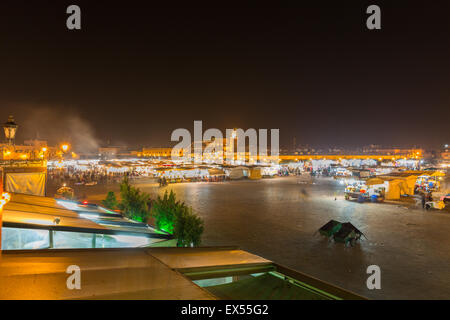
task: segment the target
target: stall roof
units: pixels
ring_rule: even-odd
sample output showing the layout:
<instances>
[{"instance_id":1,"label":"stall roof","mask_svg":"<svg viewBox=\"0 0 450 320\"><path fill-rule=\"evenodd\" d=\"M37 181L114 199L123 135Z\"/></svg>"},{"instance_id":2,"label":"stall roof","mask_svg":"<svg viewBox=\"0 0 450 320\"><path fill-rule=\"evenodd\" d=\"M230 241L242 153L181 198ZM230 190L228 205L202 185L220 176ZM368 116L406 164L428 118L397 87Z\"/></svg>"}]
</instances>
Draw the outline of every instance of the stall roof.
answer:
<instances>
[{"instance_id":1,"label":"stall roof","mask_svg":"<svg viewBox=\"0 0 450 320\"><path fill-rule=\"evenodd\" d=\"M232 266L254 264L270 264L270 261L245 251L239 250L235 248L225 247L206 247L202 248L154 248L148 249L148 252L171 268L176 269L195 268L217 266Z\"/></svg>"},{"instance_id":2,"label":"stall roof","mask_svg":"<svg viewBox=\"0 0 450 320\"><path fill-rule=\"evenodd\" d=\"M377 176L379 178L383 178L381 179L388 180L394 178L400 179L403 178L413 177L426 176L444 176L446 175L439 171L431 172L433 171L404 171L400 172L392 172L390 173Z\"/></svg>"},{"instance_id":3,"label":"stall roof","mask_svg":"<svg viewBox=\"0 0 450 320\"><path fill-rule=\"evenodd\" d=\"M421 171L405 171L401 172L392 172L387 174L379 175L376 177L384 179L387 178L400 178L417 177L423 174L425 172Z\"/></svg>"},{"instance_id":4,"label":"stall roof","mask_svg":"<svg viewBox=\"0 0 450 320\"><path fill-rule=\"evenodd\" d=\"M172 270L143 249L57 249L53 250L41 250L5 251L0 262L0 299L116 299L129 299L133 300L154 299L199 299L206 300L215 299L215 297L179 273ZM82 285L80 290L69 290L66 285L67 277L66 269L71 265L76 265L82 267Z\"/></svg>"},{"instance_id":5,"label":"stall roof","mask_svg":"<svg viewBox=\"0 0 450 320\"><path fill-rule=\"evenodd\" d=\"M382 178L378 178L379 177L375 178L371 178L365 181L365 183L367 186L374 185L384 184L385 179L384 181Z\"/></svg>"},{"instance_id":6,"label":"stall roof","mask_svg":"<svg viewBox=\"0 0 450 320\"><path fill-rule=\"evenodd\" d=\"M8 227L65 231L107 234L143 235L151 238L172 239L171 235L156 230L144 224L125 219L118 214L110 211L101 207L92 207L80 205L72 201L57 200L52 198L18 194L13 194L9 203L4 207L3 218L3 226Z\"/></svg>"},{"instance_id":7,"label":"stall roof","mask_svg":"<svg viewBox=\"0 0 450 320\"><path fill-rule=\"evenodd\" d=\"M432 173L431 176L441 177L445 177L446 175L444 172L440 171L436 171Z\"/></svg>"},{"instance_id":8,"label":"stall roof","mask_svg":"<svg viewBox=\"0 0 450 320\"><path fill-rule=\"evenodd\" d=\"M314 298L361 299L362 297L330 284L275 264L270 261L233 247L205 247L203 248L163 248L77 249L5 251L0 262L0 299L157 299L195 299L240 298L277 299L281 298L308 299ZM202 288L192 282L192 274L185 273L185 269L201 270L206 279L211 279L211 273L229 277L239 272L243 275L252 274L256 264L263 276L252 280L255 286L253 290L248 290L247 281L240 280L231 285ZM83 273L81 290L71 290L67 288L67 268L70 264L80 266ZM236 267L234 269L226 268L228 266Z\"/></svg>"},{"instance_id":9,"label":"stall roof","mask_svg":"<svg viewBox=\"0 0 450 320\"><path fill-rule=\"evenodd\" d=\"M224 175L225 173L223 169L213 168L212 168L208 170L209 175Z\"/></svg>"},{"instance_id":10,"label":"stall roof","mask_svg":"<svg viewBox=\"0 0 450 320\"><path fill-rule=\"evenodd\" d=\"M59 205L56 200L52 198L18 194L12 194L11 201L4 207L3 218L3 224L6 226L14 224L19 224L39 226L40 225L46 226L55 225L54 221L58 218L59 220L58 226L65 227L102 229L106 229L90 220L81 218L75 211L69 210Z\"/></svg>"}]
</instances>

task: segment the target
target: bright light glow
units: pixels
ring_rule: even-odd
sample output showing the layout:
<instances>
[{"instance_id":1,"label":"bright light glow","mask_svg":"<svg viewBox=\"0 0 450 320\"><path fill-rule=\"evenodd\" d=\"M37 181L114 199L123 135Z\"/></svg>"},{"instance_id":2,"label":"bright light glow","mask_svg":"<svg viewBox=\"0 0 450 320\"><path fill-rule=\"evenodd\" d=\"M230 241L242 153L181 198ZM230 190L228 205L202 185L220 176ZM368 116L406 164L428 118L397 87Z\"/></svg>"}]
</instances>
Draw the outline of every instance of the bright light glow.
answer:
<instances>
[{"instance_id":1,"label":"bright light glow","mask_svg":"<svg viewBox=\"0 0 450 320\"><path fill-rule=\"evenodd\" d=\"M101 216L98 214L83 213L78 215L82 218L83 218L91 220L92 219L99 219Z\"/></svg>"},{"instance_id":2,"label":"bright light glow","mask_svg":"<svg viewBox=\"0 0 450 320\"><path fill-rule=\"evenodd\" d=\"M41 225L45 225L49 226L50 225L54 225L53 221L52 220L36 219L23 219L24 224L25 223Z\"/></svg>"},{"instance_id":3,"label":"bright light glow","mask_svg":"<svg viewBox=\"0 0 450 320\"><path fill-rule=\"evenodd\" d=\"M0 200L0 210L2 210L3 206L8 202L10 201L10 196L11 198L10 194L5 192L5 193L2 194L2 198Z\"/></svg>"},{"instance_id":4,"label":"bright light glow","mask_svg":"<svg viewBox=\"0 0 450 320\"><path fill-rule=\"evenodd\" d=\"M46 152L48 150L47 147L43 147L42 150L42 152Z\"/></svg>"},{"instance_id":5,"label":"bright light glow","mask_svg":"<svg viewBox=\"0 0 450 320\"><path fill-rule=\"evenodd\" d=\"M148 245L151 241L148 237L142 236L121 235L109 235L121 244L118 244L122 247L135 247L144 246Z\"/></svg>"},{"instance_id":6,"label":"bright light glow","mask_svg":"<svg viewBox=\"0 0 450 320\"><path fill-rule=\"evenodd\" d=\"M61 147L61 149L65 152L67 152L69 149L69 145L67 144L63 144Z\"/></svg>"},{"instance_id":7,"label":"bright light glow","mask_svg":"<svg viewBox=\"0 0 450 320\"><path fill-rule=\"evenodd\" d=\"M70 201L57 201L57 205L58 204L62 206L67 209L77 211L81 210L77 203Z\"/></svg>"}]
</instances>

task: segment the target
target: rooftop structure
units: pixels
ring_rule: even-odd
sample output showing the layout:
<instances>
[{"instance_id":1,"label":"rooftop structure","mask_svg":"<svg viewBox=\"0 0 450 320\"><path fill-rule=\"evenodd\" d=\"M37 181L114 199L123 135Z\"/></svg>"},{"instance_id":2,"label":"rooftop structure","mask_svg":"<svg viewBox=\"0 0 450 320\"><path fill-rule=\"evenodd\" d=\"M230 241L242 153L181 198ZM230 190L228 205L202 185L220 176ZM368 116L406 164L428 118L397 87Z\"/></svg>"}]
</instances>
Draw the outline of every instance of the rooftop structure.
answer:
<instances>
[{"instance_id":1,"label":"rooftop structure","mask_svg":"<svg viewBox=\"0 0 450 320\"><path fill-rule=\"evenodd\" d=\"M160 300L193 299L209 300L220 299L321 299L363 299L362 297L322 281L280 266L273 262L234 247L205 247L203 248L143 248L109 249L47 250L5 251L0 262L0 299L151 299ZM78 265L81 271L81 290L68 290L66 283L68 275L66 271L69 265Z\"/></svg>"},{"instance_id":2,"label":"rooftop structure","mask_svg":"<svg viewBox=\"0 0 450 320\"><path fill-rule=\"evenodd\" d=\"M82 204L73 201L61 200L50 198L19 194L13 194L9 203L4 207L3 216L2 250L58 248L100 248L133 247L158 245L173 246L172 235L156 230L145 224L132 221L124 218L119 214L99 206Z\"/></svg>"}]
</instances>

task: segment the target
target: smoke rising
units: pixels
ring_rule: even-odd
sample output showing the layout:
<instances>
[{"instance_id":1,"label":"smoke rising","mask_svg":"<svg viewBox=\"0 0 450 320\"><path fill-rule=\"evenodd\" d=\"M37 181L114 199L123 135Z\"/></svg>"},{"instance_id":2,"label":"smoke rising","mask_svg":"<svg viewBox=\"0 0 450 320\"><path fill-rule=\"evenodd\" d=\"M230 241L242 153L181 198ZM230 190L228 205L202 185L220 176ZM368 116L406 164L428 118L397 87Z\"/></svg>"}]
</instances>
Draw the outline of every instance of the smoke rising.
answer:
<instances>
[{"instance_id":1,"label":"smoke rising","mask_svg":"<svg viewBox=\"0 0 450 320\"><path fill-rule=\"evenodd\" d=\"M26 112L21 112L22 116L16 116L16 122L20 125L17 138L28 139L36 139L47 140L49 145L57 145L63 142L67 142L71 144L71 149L78 153L93 153L98 152L99 142L96 137L93 125L84 117L70 108L60 107L56 108L46 107L34 107L28 106L23 109Z\"/></svg>"}]
</instances>

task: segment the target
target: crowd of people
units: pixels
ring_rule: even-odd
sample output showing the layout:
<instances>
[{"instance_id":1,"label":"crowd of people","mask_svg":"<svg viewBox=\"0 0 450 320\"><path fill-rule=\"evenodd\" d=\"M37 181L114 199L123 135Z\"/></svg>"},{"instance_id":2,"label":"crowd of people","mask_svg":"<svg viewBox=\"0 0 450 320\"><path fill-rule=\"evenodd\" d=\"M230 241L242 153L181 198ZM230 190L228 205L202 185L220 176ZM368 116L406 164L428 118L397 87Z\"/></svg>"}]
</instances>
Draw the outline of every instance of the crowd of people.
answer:
<instances>
[{"instance_id":1,"label":"crowd of people","mask_svg":"<svg viewBox=\"0 0 450 320\"><path fill-rule=\"evenodd\" d=\"M162 177L158 177L158 182L160 187L168 185L170 183L191 182L221 182L231 179L227 176L223 175L216 175L212 176L205 176L186 178L188 177L171 178L167 178L163 176Z\"/></svg>"},{"instance_id":2,"label":"crowd of people","mask_svg":"<svg viewBox=\"0 0 450 320\"><path fill-rule=\"evenodd\" d=\"M119 183L123 180L124 176L128 176L131 179L137 179L143 177L157 178L160 186L166 185L170 183L185 182L221 182L227 180L226 175L198 176L189 177L183 176L165 176L164 174L150 175L138 170L122 170L110 171L100 166L93 167L88 169L83 167L82 169L72 166L69 166L61 168L48 168L48 180L57 185L81 185L112 184Z\"/></svg>"},{"instance_id":3,"label":"crowd of people","mask_svg":"<svg viewBox=\"0 0 450 320\"><path fill-rule=\"evenodd\" d=\"M114 172L108 171L102 168L94 168L86 170L82 170L71 167L64 168L56 168L48 169L48 179L60 185L67 184L81 185L85 184L102 184L117 183L121 181L125 175L129 176L131 179L140 175L136 172L132 171L131 172L127 171L122 172L118 171Z\"/></svg>"}]
</instances>

